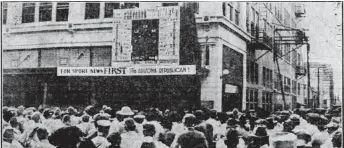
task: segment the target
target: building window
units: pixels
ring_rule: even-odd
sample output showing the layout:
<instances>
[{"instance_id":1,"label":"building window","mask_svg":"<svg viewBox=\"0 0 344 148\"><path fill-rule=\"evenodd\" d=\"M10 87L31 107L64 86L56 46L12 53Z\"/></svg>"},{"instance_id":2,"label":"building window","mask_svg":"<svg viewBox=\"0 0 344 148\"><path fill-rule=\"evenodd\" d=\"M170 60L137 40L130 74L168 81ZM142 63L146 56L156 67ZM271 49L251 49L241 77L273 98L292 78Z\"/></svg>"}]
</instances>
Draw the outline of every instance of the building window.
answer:
<instances>
[{"instance_id":1,"label":"building window","mask_svg":"<svg viewBox=\"0 0 344 148\"><path fill-rule=\"evenodd\" d=\"M298 91L298 95L301 95L301 86L299 82L297 86Z\"/></svg>"},{"instance_id":2,"label":"building window","mask_svg":"<svg viewBox=\"0 0 344 148\"><path fill-rule=\"evenodd\" d=\"M292 53L292 66L295 66L293 67L297 66L297 57L298 59L297 55L297 51L293 50Z\"/></svg>"},{"instance_id":3,"label":"building window","mask_svg":"<svg viewBox=\"0 0 344 148\"><path fill-rule=\"evenodd\" d=\"M223 2L222 4L223 16L226 16L226 9L227 5L226 7L226 2Z\"/></svg>"},{"instance_id":4,"label":"building window","mask_svg":"<svg viewBox=\"0 0 344 148\"><path fill-rule=\"evenodd\" d=\"M69 3L57 3L56 12L56 20L57 22L64 21L68 21L69 9Z\"/></svg>"},{"instance_id":5,"label":"building window","mask_svg":"<svg viewBox=\"0 0 344 148\"><path fill-rule=\"evenodd\" d=\"M270 112L271 112L272 108L272 94L271 92L263 91L262 94L262 106L265 111Z\"/></svg>"},{"instance_id":6,"label":"building window","mask_svg":"<svg viewBox=\"0 0 344 148\"><path fill-rule=\"evenodd\" d=\"M290 45L288 44L286 45L285 46L285 54L284 52L285 56L285 60L288 62L290 62L291 58L290 57Z\"/></svg>"},{"instance_id":7,"label":"building window","mask_svg":"<svg viewBox=\"0 0 344 148\"><path fill-rule=\"evenodd\" d=\"M292 81L292 92L293 94L297 94L297 91L296 93L297 89L297 85L296 81Z\"/></svg>"},{"instance_id":8,"label":"building window","mask_svg":"<svg viewBox=\"0 0 344 148\"><path fill-rule=\"evenodd\" d=\"M259 65L256 63L252 61L248 61L249 64L247 66L248 69L247 74L248 72L247 76L248 76L247 78L249 83L254 84L258 84L259 80L258 81L259 76L259 72L258 71Z\"/></svg>"},{"instance_id":9,"label":"building window","mask_svg":"<svg viewBox=\"0 0 344 148\"><path fill-rule=\"evenodd\" d=\"M229 5L229 17L230 21L233 21L233 6Z\"/></svg>"},{"instance_id":10,"label":"building window","mask_svg":"<svg viewBox=\"0 0 344 148\"><path fill-rule=\"evenodd\" d=\"M104 18L112 18L113 16L113 10L116 9L120 9L120 3L105 3L105 11Z\"/></svg>"},{"instance_id":11,"label":"building window","mask_svg":"<svg viewBox=\"0 0 344 148\"><path fill-rule=\"evenodd\" d=\"M210 61L210 55L209 46L206 46L205 57L205 65L209 65Z\"/></svg>"},{"instance_id":12,"label":"building window","mask_svg":"<svg viewBox=\"0 0 344 148\"><path fill-rule=\"evenodd\" d=\"M326 105L327 105L327 100L323 100L323 104Z\"/></svg>"},{"instance_id":13,"label":"building window","mask_svg":"<svg viewBox=\"0 0 344 148\"><path fill-rule=\"evenodd\" d=\"M297 66L301 66L301 56L299 52L297 55Z\"/></svg>"},{"instance_id":14,"label":"building window","mask_svg":"<svg viewBox=\"0 0 344 148\"><path fill-rule=\"evenodd\" d=\"M291 83L289 78L288 77L284 77L284 91L290 93L290 87Z\"/></svg>"},{"instance_id":15,"label":"building window","mask_svg":"<svg viewBox=\"0 0 344 148\"><path fill-rule=\"evenodd\" d=\"M139 3L124 3L124 9L137 8L139 8Z\"/></svg>"},{"instance_id":16,"label":"building window","mask_svg":"<svg viewBox=\"0 0 344 148\"><path fill-rule=\"evenodd\" d=\"M162 3L163 8L164 7L169 6L178 6L179 5L177 1L176 3Z\"/></svg>"},{"instance_id":17,"label":"building window","mask_svg":"<svg viewBox=\"0 0 344 148\"><path fill-rule=\"evenodd\" d=\"M235 24L238 25L239 25L239 11L237 10L235 10Z\"/></svg>"},{"instance_id":18,"label":"building window","mask_svg":"<svg viewBox=\"0 0 344 148\"><path fill-rule=\"evenodd\" d=\"M6 24L7 22L7 14L8 6L8 2L3 2L3 9L2 20L3 24Z\"/></svg>"},{"instance_id":19,"label":"building window","mask_svg":"<svg viewBox=\"0 0 344 148\"><path fill-rule=\"evenodd\" d=\"M100 15L100 3L86 3L85 19L98 19Z\"/></svg>"},{"instance_id":20,"label":"building window","mask_svg":"<svg viewBox=\"0 0 344 148\"><path fill-rule=\"evenodd\" d=\"M35 10L35 3L23 3L22 16L22 23L29 23L34 22Z\"/></svg>"},{"instance_id":21,"label":"building window","mask_svg":"<svg viewBox=\"0 0 344 148\"><path fill-rule=\"evenodd\" d=\"M251 88L247 88L246 97L246 108L249 109L256 109L258 106L258 89Z\"/></svg>"},{"instance_id":22,"label":"building window","mask_svg":"<svg viewBox=\"0 0 344 148\"><path fill-rule=\"evenodd\" d=\"M39 10L39 22L51 21L52 19L52 3L50 2L43 2L45 3L40 3Z\"/></svg>"}]
</instances>

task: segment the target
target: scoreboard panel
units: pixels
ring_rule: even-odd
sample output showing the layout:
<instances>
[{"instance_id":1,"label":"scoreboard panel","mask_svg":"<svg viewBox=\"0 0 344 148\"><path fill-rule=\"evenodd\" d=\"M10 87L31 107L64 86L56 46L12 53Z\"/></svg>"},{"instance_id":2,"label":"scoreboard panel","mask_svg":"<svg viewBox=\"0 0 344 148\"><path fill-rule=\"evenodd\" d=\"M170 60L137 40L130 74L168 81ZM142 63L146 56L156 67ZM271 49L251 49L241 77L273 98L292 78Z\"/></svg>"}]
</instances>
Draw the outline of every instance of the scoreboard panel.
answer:
<instances>
[{"instance_id":1,"label":"scoreboard panel","mask_svg":"<svg viewBox=\"0 0 344 148\"><path fill-rule=\"evenodd\" d=\"M120 63L147 64L172 65L179 65L180 57L179 53L180 47L180 6L174 6L172 7L161 7L146 9L118 9L114 10L113 42L112 57L112 65Z\"/></svg>"}]
</instances>

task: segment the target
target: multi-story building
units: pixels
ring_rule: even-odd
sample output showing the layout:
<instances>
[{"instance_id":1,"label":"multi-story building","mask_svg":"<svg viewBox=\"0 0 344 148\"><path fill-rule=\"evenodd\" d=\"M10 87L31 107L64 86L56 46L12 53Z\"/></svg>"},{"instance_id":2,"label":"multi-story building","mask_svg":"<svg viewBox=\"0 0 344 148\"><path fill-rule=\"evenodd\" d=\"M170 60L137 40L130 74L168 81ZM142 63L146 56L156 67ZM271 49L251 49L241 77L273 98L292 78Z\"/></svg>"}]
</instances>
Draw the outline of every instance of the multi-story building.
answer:
<instances>
[{"instance_id":1,"label":"multi-story building","mask_svg":"<svg viewBox=\"0 0 344 148\"><path fill-rule=\"evenodd\" d=\"M244 109L253 109L260 107L267 111L279 110L283 109L284 103L282 95L281 88L284 88L286 109L294 107L297 102L304 104L304 100L306 89L306 84L304 80L305 70L303 58L305 55L306 48L302 47L302 43L290 44L284 43L278 39L282 38L295 36L295 31L301 27L297 24L300 15L303 13L301 5L290 3L277 3L273 2L269 3L243 2L202 2L199 7L200 13L196 15L198 30L199 41L202 48L203 59L202 66L210 71L204 81L202 81L201 100L205 102L212 102L207 104L214 104L214 108L226 110L238 107ZM291 29L288 31L276 31L276 29ZM274 59L274 52L276 52L278 58ZM279 69L278 71L276 59L278 59ZM280 74L280 79L276 76Z\"/></svg>"},{"instance_id":2,"label":"multi-story building","mask_svg":"<svg viewBox=\"0 0 344 148\"><path fill-rule=\"evenodd\" d=\"M181 107L190 108L197 106L200 85L196 72L199 52L194 15L188 8L193 6L188 3L182 3L180 8L179 3L153 3L79 2L3 2L3 40L2 44L4 76L4 105L17 105L22 104L30 106L37 106L41 104L60 105L79 105L96 104L121 105L128 104L142 107L154 105L163 108Z\"/></svg>"},{"instance_id":3,"label":"multi-story building","mask_svg":"<svg viewBox=\"0 0 344 148\"><path fill-rule=\"evenodd\" d=\"M317 94L318 93L314 99L313 97L314 103L314 107L327 108L332 108L332 107L334 103L334 88L333 75L333 71L330 65L317 63L315 62L311 62L310 65L310 75L311 75L310 79L311 83L311 87L315 88Z\"/></svg>"},{"instance_id":4,"label":"multi-story building","mask_svg":"<svg viewBox=\"0 0 344 148\"><path fill-rule=\"evenodd\" d=\"M175 3L148 2L132 3L84 2L9 2L3 4L3 26L4 96L5 104L16 104L20 103L37 105L42 103L51 104L71 103L78 104L102 104L110 101L122 104L136 104L141 105L150 102L157 104L169 104L165 107L172 107L178 104L191 104L199 101L203 106L226 111L234 108L245 109L253 109L260 107L267 111L291 108L298 102L303 104L305 99L306 84L302 77L305 73L303 66L304 47L296 48L303 43L293 44L282 44L281 38L295 36L295 31L301 27L297 24L298 16L302 13L300 5L290 3L272 2L267 3L257 2L221 2ZM198 73L192 72L185 75L156 76L148 74L141 76L117 77L91 76L57 76L60 72L57 68L69 67L72 72L74 67L84 67L88 68L107 67L121 68L127 66L145 67L148 66L182 66L192 68L196 67ZM156 20L146 21L135 24L133 20L139 20L147 15L142 10L152 11L173 6L177 7L161 13L168 15L168 19L164 18L158 18L160 22L158 26ZM179 54L169 48L161 49L165 46L154 47L156 40L166 36L165 40L171 40L171 49L180 42ZM148 27L150 39L142 39L137 33L144 31L144 26ZM152 43L152 49L159 49L151 52L139 43ZM174 32L179 27L173 28L175 21L180 21L180 35ZM123 23L127 25L116 31L117 24ZM180 19L174 18L169 13L180 15ZM198 43L192 41L193 36L198 37ZM160 32L158 38L156 33L158 28L164 30ZM176 41L173 35L181 36L180 40ZM162 32L167 32L171 34L170 38ZM180 6L191 9L183 9L177 10ZM295 29L285 31L275 29ZM201 51L197 51L199 42ZM129 30L134 26L139 26L135 29ZM286 92L283 98L282 89ZM153 15L148 16L152 18L157 18ZM197 24L194 29L192 24ZM197 28L197 33L192 31ZM159 54L170 54L169 56Z\"/></svg>"}]
</instances>

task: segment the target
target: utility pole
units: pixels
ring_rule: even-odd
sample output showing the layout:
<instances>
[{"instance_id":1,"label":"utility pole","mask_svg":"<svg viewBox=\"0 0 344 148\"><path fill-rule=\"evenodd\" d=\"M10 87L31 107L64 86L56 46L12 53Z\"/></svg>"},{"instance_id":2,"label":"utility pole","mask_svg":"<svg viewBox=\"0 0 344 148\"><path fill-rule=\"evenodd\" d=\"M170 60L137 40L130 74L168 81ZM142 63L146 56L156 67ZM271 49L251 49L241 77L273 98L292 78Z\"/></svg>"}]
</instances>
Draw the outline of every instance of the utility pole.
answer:
<instances>
[{"instance_id":1,"label":"utility pole","mask_svg":"<svg viewBox=\"0 0 344 148\"><path fill-rule=\"evenodd\" d=\"M320 107L320 78L319 71L320 67L317 68L318 79L318 83L317 88L318 86L317 90L318 88L318 93L317 102L315 106L316 107Z\"/></svg>"},{"instance_id":2,"label":"utility pole","mask_svg":"<svg viewBox=\"0 0 344 148\"><path fill-rule=\"evenodd\" d=\"M310 46L308 42L307 44L307 78L308 76L307 81L307 99L308 105L306 106L310 107L310 71L309 58Z\"/></svg>"}]
</instances>

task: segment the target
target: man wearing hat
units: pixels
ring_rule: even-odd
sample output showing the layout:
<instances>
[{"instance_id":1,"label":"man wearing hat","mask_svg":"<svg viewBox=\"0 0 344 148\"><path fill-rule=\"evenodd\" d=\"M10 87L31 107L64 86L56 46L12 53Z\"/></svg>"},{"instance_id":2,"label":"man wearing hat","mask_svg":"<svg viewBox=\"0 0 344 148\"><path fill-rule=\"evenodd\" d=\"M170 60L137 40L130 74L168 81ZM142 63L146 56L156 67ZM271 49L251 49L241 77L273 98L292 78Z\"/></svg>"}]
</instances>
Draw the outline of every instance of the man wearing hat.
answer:
<instances>
[{"instance_id":1,"label":"man wearing hat","mask_svg":"<svg viewBox=\"0 0 344 148\"><path fill-rule=\"evenodd\" d=\"M110 145L111 145L107 140L106 138L109 132L110 124L111 122L108 120L102 119L100 120L96 120L97 136L92 139L92 141L96 147L101 148L105 148L109 146Z\"/></svg>"},{"instance_id":2,"label":"man wearing hat","mask_svg":"<svg viewBox=\"0 0 344 148\"><path fill-rule=\"evenodd\" d=\"M2 134L2 140L3 138L2 147L5 148L23 148L23 147L18 141L14 139L14 130L11 128L5 128L3 133Z\"/></svg>"},{"instance_id":3,"label":"man wearing hat","mask_svg":"<svg viewBox=\"0 0 344 148\"><path fill-rule=\"evenodd\" d=\"M124 128L124 124L123 120L126 118L130 117L134 115L134 112L132 111L130 107L126 106L125 106L121 108L121 110L116 112L116 119L112 122L110 126L110 131L108 132L112 133L115 132L119 132L121 134L125 132Z\"/></svg>"}]
</instances>

